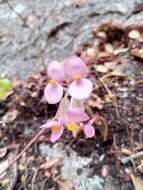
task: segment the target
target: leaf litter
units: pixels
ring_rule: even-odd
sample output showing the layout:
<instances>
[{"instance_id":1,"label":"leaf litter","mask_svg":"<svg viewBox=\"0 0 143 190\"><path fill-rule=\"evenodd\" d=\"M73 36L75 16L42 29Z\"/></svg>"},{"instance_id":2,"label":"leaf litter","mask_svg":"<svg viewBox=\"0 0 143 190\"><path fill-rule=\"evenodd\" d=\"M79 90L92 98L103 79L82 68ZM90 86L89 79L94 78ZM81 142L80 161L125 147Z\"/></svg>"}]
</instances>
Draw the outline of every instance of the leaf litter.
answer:
<instances>
[{"instance_id":1,"label":"leaf litter","mask_svg":"<svg viewBox=\"0 0 143 190\"><path fill-rule=\"evenodd\" d=\"M63 143L64 154L64 158L58 157L58 151L56 151L54 158L50 158L46 161L46 156L51 153L47 152L47 155L39 154L39 145L42 143L40 139L25 153L19 161L19 176L16 181L15 188L31 188L31 184L35 189L44 188L63 189L67 188L80 190L79 189L85 187L90 190L90 185L98 179L98 185L94 183L93 188L102 189L107 186L106 180L110 177L117 181L119 187L122 183L126 183L125 190L130 190L134 185L135 190L141 190L142 186L141 178L142 170L138 170L138 172L130 176L126 171L127 166L133 171L139 167L141 158L137 157L132 160L129 159L128 165L121 164L120 160L125 156L131 156L141 151L137 149L141 143L139 140L139 135L143 125L143 109L142 105L143 97L143 89L141 81L143 81L142 46L142 32L140 28L133 29L120 28L122 27L107 24L102 26L98 30L93 30L94 36L93 44L82 44L81 48L76 50L79 55L86 61L90 69L89 75L94 84L94 90L88 102L86 110L96 117L95 125L96 133L96 137L92 139L84 139L82 133L72 142L70 134L66 134L57 145L52 145L49 141L48 132L42 136L40 138L53 149L57 150L56 146L60 146L59 143ZM30 76L25 82L15 81L13 85L13 93L6 95L1 104L0 112L1 120L1 132L3 137L0 143L1 147L5 147L13 142L19 144L22 149L38 130L39 124L44 122L55 113L56 106L47 105L43 97L43 90L47 82L47 75L44 70L36 75ZM66 175L61 174L61 170L68 158L71 150L77 153L76 158L80 157L80 161L90 157L88 164L85 167L88 172L84 170L87 181L86 185L82 182L77 180L76 187L74 183L76 179L71 178L72 175L82 176L82 168L78 168L77 175L72 170ZM8 161L3 159L7 154L7 148L1 148L0 153L0 164L2 168L8 166ZM100 163L100 156L105 155L102 161ZM40 169L35 176L35 172L40 166ZM8 173L3 173L1 177L2 178ZM35 159L27 159L32 156ZM2 184L4 189L6 182ZM73 161L71 158L70 162L75 162L78 160ZM33 178L33 185L30 183ZM52 151L49 147L47 151ZM34 181L34 177L38 182Z\"/></svg>"}]
</instances>

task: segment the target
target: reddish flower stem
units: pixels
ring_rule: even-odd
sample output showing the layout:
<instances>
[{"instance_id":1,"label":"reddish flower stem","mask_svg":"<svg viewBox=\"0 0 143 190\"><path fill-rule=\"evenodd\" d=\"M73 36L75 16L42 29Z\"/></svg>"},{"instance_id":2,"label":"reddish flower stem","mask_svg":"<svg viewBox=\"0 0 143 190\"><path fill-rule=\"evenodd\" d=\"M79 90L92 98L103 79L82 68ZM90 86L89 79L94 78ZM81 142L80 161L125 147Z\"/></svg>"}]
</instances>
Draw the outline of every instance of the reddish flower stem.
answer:
<instances>
[{"instance_id":1,"label":"reddish flower stem","mask_svg":"<svg viewBox=\"0 0 143 190\"><path fill-rule=\"evenodd\" d=\"M13 164L19 160L20 158L32 145L42 134L45 130L46 129L41 129L37 135L32 138L32 139L24 149L17 155L5 169L0 172L0 175L10 168Z\"/></svg>"}]
</instances>

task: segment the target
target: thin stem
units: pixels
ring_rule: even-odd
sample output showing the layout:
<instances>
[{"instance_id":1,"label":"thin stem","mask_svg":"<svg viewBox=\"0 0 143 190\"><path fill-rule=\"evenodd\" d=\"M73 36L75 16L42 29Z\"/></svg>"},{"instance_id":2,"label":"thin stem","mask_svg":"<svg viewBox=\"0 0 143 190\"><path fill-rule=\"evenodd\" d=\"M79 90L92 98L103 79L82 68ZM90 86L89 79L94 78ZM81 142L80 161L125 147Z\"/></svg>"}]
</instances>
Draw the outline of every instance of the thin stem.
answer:
<instances>
[{"instance_id":1,"label":"thin stem","mask_svg":"<svg viewBox=\"0 0 143 190\"><path fill-rule=\"evenodd\" d=\"M37 135L35 136L34 137L22 151L13 159L15 160L12 160L10 164L3 170L0 172L0 175L10 168L14 163L18 161L23 154L27 151L38 138L42 135L45 130L46 129L41 129Z\"/></svg>"}]
</instances>

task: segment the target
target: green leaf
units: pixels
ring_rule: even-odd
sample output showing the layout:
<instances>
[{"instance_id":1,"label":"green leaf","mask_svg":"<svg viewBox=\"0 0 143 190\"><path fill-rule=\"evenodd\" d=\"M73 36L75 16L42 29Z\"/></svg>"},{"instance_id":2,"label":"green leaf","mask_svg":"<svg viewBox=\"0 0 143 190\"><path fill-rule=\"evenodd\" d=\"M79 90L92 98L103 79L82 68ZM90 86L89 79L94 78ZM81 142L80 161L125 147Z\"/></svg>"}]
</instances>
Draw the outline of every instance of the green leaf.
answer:
<instances>
[{"instance_id":1,"label":"green leaf","mask_svg":"<svg viewBox=\"0 0 143 190\"><path fill-rule=\"evenodd\" d=\"M12 84L10 80L6 78L0 78L0 101L5 100L12 90Z\"/></svg>"}]
</instances>

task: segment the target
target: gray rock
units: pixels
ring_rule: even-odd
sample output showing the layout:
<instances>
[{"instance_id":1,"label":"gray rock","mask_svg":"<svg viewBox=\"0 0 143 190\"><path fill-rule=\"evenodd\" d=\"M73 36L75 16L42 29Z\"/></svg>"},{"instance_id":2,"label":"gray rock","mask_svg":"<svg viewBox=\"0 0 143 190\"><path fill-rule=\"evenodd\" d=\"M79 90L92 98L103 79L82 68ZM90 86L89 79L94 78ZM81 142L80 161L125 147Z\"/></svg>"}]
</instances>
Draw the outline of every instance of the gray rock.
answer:
<instances>
[{"instance_id":1,"label":"gray rock","mask_svg":"<svg viewBox=\"0 0 143 190\"><path fill-rule=\"evenodd\" d=\"M46 157L56 158L60 158L62 157L63 159L60 171L61 171L61 177L67 181L71 182L75 187L78 190L102 190L104 186L105 187L108 189L113 190L120 190L120 188L115 185L112 177L108 177L106 180L101 177L102 176L96 175L91 175L93 171L93 168L89 167L89 165L92 161L93 157L91 155L89 158L85 157L80 157L82 156L77 155L77 153L70 149L68 149L68 154L67 156L67 151L63 146L62 144L61 144L55 148L50 147L50 146L43 143L42 143L39 148L40 148L40 154Z\"/></svg>"}]
</instances>

